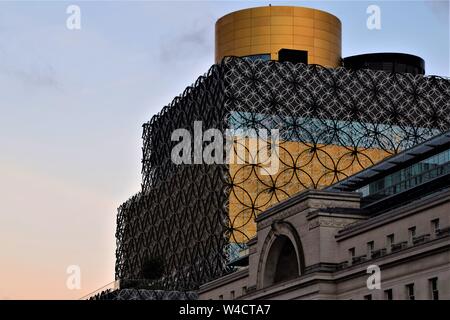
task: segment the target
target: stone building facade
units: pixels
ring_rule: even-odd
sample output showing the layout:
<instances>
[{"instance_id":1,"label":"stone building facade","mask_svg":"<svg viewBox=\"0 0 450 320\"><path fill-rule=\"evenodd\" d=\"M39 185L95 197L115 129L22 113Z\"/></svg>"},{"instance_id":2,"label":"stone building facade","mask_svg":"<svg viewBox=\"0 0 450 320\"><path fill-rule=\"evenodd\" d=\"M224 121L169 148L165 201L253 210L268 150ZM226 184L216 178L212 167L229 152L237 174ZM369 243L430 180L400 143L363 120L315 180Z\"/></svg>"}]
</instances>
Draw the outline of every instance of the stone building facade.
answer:
<instances>
[{"instance_id":1,"label":"stone building facade","mask_svg":"<svg viewBox=\"0 0 450 320\"><path fill-rule=\"evenodd\" d=\"M249 243L249 250L233 263L236 272L200 286L199 299L384 299L388 300L417 299L450 299L450 158L450 131L382 162L324 190L306 190L272 207L257 217L257 235ZM398 173L425 163L427 168L398 182L402 184L413 179L421 182L380 195L361 192L361 186L371 186L390 179ZM375 271L380 277L380 288L374 288Z\"/></svg>"}]
</instances>

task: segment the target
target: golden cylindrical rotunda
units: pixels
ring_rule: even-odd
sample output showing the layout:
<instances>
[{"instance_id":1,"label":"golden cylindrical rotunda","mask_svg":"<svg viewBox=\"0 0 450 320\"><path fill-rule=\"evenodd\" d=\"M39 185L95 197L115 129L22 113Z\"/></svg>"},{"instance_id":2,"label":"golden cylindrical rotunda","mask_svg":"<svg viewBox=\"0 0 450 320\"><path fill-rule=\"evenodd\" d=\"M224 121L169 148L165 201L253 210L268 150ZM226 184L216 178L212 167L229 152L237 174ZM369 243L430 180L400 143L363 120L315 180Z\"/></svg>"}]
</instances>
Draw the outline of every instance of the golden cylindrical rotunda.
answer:
<instances>
[{"instance_id":1,"label":"golden cylindrical rotunda","mask_svg":"<svg viewBox=\"0 0 450 320\"><path fill-rule=\"evenodd\" d=\"M224 56L264 56L277 61L279 49L290 49L307 51L307 64L319 64L326 67L339 67L341 60L341 21L333 15L323 11L303 7L285 6L268 6L245 9L233 12L222 17L216 22L215 37L215 60L217 64Z\"/></svg>"}]
</instances>

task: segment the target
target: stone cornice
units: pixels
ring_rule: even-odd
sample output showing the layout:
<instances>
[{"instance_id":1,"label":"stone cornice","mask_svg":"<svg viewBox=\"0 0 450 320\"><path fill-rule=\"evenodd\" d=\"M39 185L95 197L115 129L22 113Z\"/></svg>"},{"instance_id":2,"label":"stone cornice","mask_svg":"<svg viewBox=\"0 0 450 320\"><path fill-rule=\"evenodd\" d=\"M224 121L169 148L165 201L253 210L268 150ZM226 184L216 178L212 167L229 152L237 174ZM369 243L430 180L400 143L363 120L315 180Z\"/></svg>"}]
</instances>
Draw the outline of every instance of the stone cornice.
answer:
<instances>
[{"instance_id":1,"label":"stone cornice","mask_svg":"<svg viewBox=\"0 0 450 320\"><path fill-rule=\"evenodd\" d=\"M243 278L248 277L249 272L248 268L245 268L245 269L237 271L207 283L206 283L199 288L198 293L201 294L202 292L206 292L213 289L221 287L225 285Z\"/></svg>"},{"instance_id":2,"label":"stone cornice","mask_svg":"<svg viewBox=\"0 0 450 320\"><path fill-rule=\"evenodd\" d=\"M336 240L340 241L375 228L418 213L423 211L448 202L450 201L450 188L443 191L435 193L431 196L425 197L400 207L384 213L377 216L371 217L367 220L345 228L336 235Z\"/></svg>"},{"instance_id":3,"label":"stone cornice","mask_svg":"<svg viewBox=\"0 0 450 320\"><path fill-rule=\"evenodd\" d=\"M255 219L257 223L260 223L266 219L282 211L284 212L283 217L286 217L291 215L302 211L309 208L306 203L302 205L300 204L310 199L321 200L335 201L360 202L360 194L352 192L334 192L318 190L308 189L298 194L279 203L263 212Z\"/></svg>"}]
</instances>

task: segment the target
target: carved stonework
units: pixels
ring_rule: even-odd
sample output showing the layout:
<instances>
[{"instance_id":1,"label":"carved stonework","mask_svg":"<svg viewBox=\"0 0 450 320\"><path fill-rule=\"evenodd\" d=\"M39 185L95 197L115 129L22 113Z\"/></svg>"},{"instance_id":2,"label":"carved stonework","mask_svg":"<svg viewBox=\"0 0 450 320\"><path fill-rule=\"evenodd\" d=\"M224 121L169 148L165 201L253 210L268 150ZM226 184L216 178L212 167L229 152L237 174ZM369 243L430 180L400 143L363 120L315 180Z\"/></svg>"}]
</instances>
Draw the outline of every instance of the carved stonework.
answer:
<instances>
[{"instance_id":1,"label":"carved stonework","mask_svg":"<svg viewBox=\"0 0 450 320\"><path fill-rule=\"evenodd\" d=\"M355 222L357 220L348 218L330 217L318 216L316 219L312 220L309 224L309 230L311 230L317 227L327 227L338 228L342 228L346 226L351 223Z\"/></svg>"}]
</instances>

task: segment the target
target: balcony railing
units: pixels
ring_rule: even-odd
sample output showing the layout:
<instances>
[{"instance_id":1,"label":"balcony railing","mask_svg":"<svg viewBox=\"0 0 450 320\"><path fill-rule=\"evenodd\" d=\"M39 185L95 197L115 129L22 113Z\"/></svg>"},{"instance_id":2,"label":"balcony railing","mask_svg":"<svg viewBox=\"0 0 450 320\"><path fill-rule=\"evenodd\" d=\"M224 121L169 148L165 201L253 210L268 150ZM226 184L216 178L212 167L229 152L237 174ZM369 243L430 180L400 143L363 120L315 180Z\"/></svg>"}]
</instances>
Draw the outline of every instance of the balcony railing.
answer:
<instances>
[{"instance_id":1,"label":"balcony railing","mask_svg":"<svg viewBox=\"0 0 450 320\"><path fill-rule=\"evenodd\" d=\"M384 248L380 249L372 251L371 256L371 258L375 259L385 255L387 250L385 249L387 248Z\"/></svg>"},{"instance_id":2,"label":"balcony railing","mask_svg":"<svg viewBox=\"0 0 450 320\"><path fill-rule=\"evenodd\" d=\"M356 256L352 258L352 264L356 264L361 263L367 260L367 256L366 255L362 255L360 256Z\"/></svg>"},{"instance_id":3,"label":"balcony railing","mask_svg":"<svg viewBox=\"0 0 450 320\"><path fill-rule=\"evenodd\" d=\"M413 237L411 245L408 241L404 241L392 244L389 253L386 248L376 249L378 250L373 250L369 256L366 255L356 256L351 259L351 264L347 261L342 262L335 265L335 270L337 271L345 269L352 265L361 263L384 256L388 254L397 252L411 247L417 245L428 242L435 239L430 236L430 234L424 234L422 235ZM445 228L436 230L436 236L437 238L450 236L450 226Z\"/></svg>"},{"instance_id":4,"label":"balcony railing","mask_svg":"<svg viewBox=\"0 0 450 320\"><path fill-rule=\"evenodd\" d=\"M424 235L413 237L413 245L415 245L423 243L429 240L430 238L430 234L424 234Z\"/></svg>"},{"instance_id":5,"label":"balcony railing","mask_svg":"<svg viewBox=\"0 0 450 320\"><path fill-rule=\"evenodd\" d=\"M347 266L348 268L348 261L343 261L345 262L338 263L336 266L336 270L341 270L346 268Z\"/></svg>"},{"instance_id":6,"label":"balcony railing","mask_svg":"<svg viewBox=\"0 0 450 320\"><path fill-rule=\"evenodd\" d=\"M111 282L96 290L80 298L80 300L88 300L97 296L99 296L106 293L111 292L120 288L120 280L116 280L116 281Z\"/></svg>"},{"instance_id":7,"label":"balcony railing","mask_svg":"<svg viewBox=\"0 0 450 320\"><path fill-rule=\"evenodd\" d=\"M446 227L448 228L439 229L437 230L436 235L439 237L450 236L450 227Z\"/></svg>"},{"instance_id":8,"label":"balcony railing","mask_svg":"<svg viewBox=\"0 0 450 320\"><path fill-rule=\"evenodd\" d=\"M407 248L408 244L407 240L402 242L396 243L397 244L392 244L391 248L391 252L394 252L399 251L403 249Z\"/></svg>"}]
</instances>

